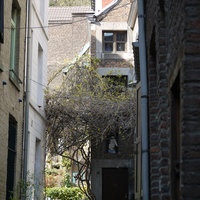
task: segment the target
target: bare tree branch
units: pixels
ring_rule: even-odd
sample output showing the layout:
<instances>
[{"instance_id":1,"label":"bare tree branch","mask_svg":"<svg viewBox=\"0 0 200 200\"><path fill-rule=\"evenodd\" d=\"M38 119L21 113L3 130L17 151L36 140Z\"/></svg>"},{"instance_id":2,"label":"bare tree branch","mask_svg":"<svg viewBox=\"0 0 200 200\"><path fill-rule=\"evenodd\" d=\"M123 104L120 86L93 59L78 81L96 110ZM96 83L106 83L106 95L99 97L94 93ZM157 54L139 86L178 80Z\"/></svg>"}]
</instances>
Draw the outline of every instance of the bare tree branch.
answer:
<instances>
[{"instance_id":1,"label":"bare tree branch","mask_svg":"<svg viewBox=\"0 0 200 200\"><path fill-rule=\"evenodd\" d=\"M46 131L47 139L47 148L51 153L66 157L65 152L72 152L67 157L76 162L79 170L76 177L79 186L89 199L95 200L95 197L92 193L90 185L91 169L91 147L94 146L98 147L110 134L117 131L125 137L123 138L128 138L133 135L135 116L135 104L133 92L121 85L113 87L107 79L103 78L97 73L96 68L98 64L98 61L87 57L83 59L77 59L76 63L69 69L60 87L56 90L46 91L46 105L47 127ZM90 63L90 65L84 66L81 64L86 61Z\"/></svg>"}]
</instances>

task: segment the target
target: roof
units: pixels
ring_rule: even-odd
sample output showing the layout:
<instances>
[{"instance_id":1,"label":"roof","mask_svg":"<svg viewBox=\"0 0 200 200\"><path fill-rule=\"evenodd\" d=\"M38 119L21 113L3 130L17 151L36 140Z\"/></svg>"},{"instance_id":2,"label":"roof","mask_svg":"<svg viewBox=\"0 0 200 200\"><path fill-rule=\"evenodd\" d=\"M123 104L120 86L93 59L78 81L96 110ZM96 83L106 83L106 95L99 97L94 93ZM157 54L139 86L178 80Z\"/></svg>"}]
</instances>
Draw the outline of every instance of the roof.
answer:
<instances>
[{"instance_id":1,"label":"roof","mask_svg":"<svg viewBox=\"0 0 200 200\"><path fill-rule=\"evenodd\" d=\"M67 7L49 7L49 21L71 21L72 19L72 14L74 14L93 12L93 11L90 6L71 6Z\"/></svg>"}]
</instances>

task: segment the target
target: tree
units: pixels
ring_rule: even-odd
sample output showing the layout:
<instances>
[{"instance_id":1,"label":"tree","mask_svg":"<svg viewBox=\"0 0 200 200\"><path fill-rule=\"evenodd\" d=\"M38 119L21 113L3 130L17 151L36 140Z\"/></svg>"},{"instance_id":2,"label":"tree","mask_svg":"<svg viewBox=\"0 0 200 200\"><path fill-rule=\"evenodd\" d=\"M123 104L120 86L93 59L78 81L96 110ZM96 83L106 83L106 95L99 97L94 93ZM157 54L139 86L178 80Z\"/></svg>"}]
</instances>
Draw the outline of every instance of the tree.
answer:
<instances>
[{"instance_id":1,"label":"tree","mask_svg":"<svg viewBox=\"0 0 200 200\"><path fill-rule=\"evenodd\" d=\"M135 106L133 92L124 87L124 85L114 85L111 79L103 78L97 73L98 60L86 56L78 59L72 65L68 66L68 70L59 88L55 90L47 90L46 95L46 105L47 127L46 131L47 139L47 147L50 152L54 154L69 158L74 162L77 163L78 169L78 173L76 177L79 187L82 189L89 199L94 200L95 196L92 194L90 185L91 165L91 149L94 147L98 148L101 144L113 131L117 131L125 137L130 137L133 133L135 112L134 110ZM68 154L65 152L71 152Z\"/></svg>"}]
</instances>

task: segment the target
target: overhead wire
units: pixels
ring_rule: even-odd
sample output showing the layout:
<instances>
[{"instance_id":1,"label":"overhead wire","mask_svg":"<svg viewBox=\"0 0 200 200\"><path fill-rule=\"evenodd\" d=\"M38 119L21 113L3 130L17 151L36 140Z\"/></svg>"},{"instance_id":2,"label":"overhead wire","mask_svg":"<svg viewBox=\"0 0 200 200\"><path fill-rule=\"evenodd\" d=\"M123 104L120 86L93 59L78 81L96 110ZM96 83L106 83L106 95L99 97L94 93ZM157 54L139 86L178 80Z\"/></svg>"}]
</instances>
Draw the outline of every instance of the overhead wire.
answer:
<instances>
[{"instance_id":1,"label":"overhead wire","mask_svg":"<svg viewBox=\"0 0 200 200\"><path fill-rule=\"evenodd\" d=\"M29 28L33 29L37 29L42 28L42 29L55 27L59 26L63 26L69 24L77 23L80 22L88 20L86 19L80 19L82 20L78 20L74 21L68 20L68 22L64 23L62 22L58 22L53 25L41 26L33 26ZM124 7L132 3L130 2L128 3L127 3L112 9L113 10L111 11L116 10L120 8ZM25 29L28 27L20 27L18 28L18 27L16 29ZM3 27L6 29L11 29L11 27ZM137 0L132 1L134 2ZM109 16L109 14L106 15ZM65 19L65 17L62 18ZM60 19L62 19L61 17Z\"/></svg>"},{"instance_id":2,"label":"overhead wire","mask_svg":"<svg viewBox=\"0 0 200 200\"><path fill-rule=\"evenodd\" d=\"M82 20L72 21L68 20L70 21L66 23L57 23L53 25L43 26L37 26L29 27L32 29L36 29L43 28L41 29L54 27L61 26L69 24L72 24L88 20L86 19L80 19ZM120 8L124 7L131 4L131 2L124 4L120 6L116 6L118 7L112 9L112 10L116 10ZM30 79L31 81L46 88L48 87L48 86L38 82L38 81L31 79ZM18 29L25 29L28 27L18 27L20 28L15 28ZM11 29L12 28L6 27L3 28L7 29ZM137 1L135 0L132 2ZM109 15L110 14L106 15L109 16ZM63 18L64 20L64 17Z\"/></svg>"}]
</instances>

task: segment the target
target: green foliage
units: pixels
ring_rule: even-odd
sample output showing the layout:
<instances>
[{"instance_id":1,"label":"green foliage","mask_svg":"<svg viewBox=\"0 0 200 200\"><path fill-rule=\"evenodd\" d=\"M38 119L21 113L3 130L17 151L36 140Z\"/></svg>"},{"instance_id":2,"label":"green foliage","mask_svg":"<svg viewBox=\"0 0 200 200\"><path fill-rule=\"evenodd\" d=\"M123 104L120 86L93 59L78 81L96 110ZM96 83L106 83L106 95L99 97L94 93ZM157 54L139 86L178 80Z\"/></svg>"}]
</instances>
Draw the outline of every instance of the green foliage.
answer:
<instances>
[{"instance_id":1,"label":"green foliage","mask_svg":"<svg viewBox=\"0 0 200 200\"><path fill-rule=\"evenodd\" d=\"M65 174L65 170L61 168L62 169L58 168L60 169L54 168L48 168L44 171L46 172L45 177L45 184L47 188L51 188L60 186L64 185L64 184L65 178L64 180Z\"/></svg>"},{"instance_id":2,"label":"green foliage","mask_svg":"<svg viewBox=\"0 0 200 200\"><path fill-rule=\"evenodd\" d=\"M17 183L17 185L15 189L12 193L10 200L20 200L20 195L22 199L31 200L33 197L34 195L34 199L37 200L41 199L39 192L43 193L40 190L41 186L42 186L41 177L36 177L28 172L27 175L27 181L21 180Z\"/></svg>"},{"instance_id":3,"label":"green foliage","mask_svg":"<svg viewBox=\"0 0 200 200\"><path fill-rule=\"evenodd\" d=\"M67 173L66 173L64 178L64 182L63 180L62 185L65 187L72 187L74 185L71 181L71 178L69 174Z\"/></svg>"},{"instance_id":4,"label":"green foliage","mask_svg":"<svg viewBox=\"0 0 200 200\"><path fill-rule=\"evenodd\" d=\"M49 175L56 175L54 176L58 175L58 171L55 169L46 169L46 174Z\"/></svg>"},{"instance_id":5,"label":"green foliage","mask_svg":"<svg viewBox=\"0 0 200 200\"><path fill-rule=\"evenodd\" d=\"M69 170L71 168L72 164L72 162L69 158L65 157L62 158L62 162L63 168L64 166L66 170ZM70 156L68 153L68 157Z\"/></svg>"},{"instance_id":6,"label":"green foliage","mask_svg":"<svg viewBox=\"0 0 200 200\"><path fill-rule=\"evenodd\" d=\"M49 6L89 6L91 3L91 1L89 0L50 0L49 2Z\"/></svg>"},{"instance_id":7,"label":"green foliage","mask_svg":"<svg viewBox=\"0 0 200 200\"><path fill-rule=\"evenodd\" d=\"M60 86L53 90L50 89L46 91L46 105L45 109L47 118L47 127L46 131L47 139L47 149L53 155L58 155L69 158L75 163L78 169L77 181L79 186L91 200L96 199L92 193L90 184L91 160L91 147L100 148L103 141L111 134L118 134L122 135L124 140L127 140L127 144L132 144L130 137L133 139L135 114L135 104L133 91L125 85L126 79L119 73L116 78L111 75L114 73L106 74L104 78L99 74L97 69L100 61L85 55L80 58L77 58L75 62L67 66L64 78ZM71 155L66 155L65 152L71 152ZM87 186L87 190L83 189Z\"/></svg>"},{"instance_id":8,"label":"green foliage","mask_svg":"<svg viewBox=\"0 0 200 200\"><path fill-rule=\"evenodd\" d=\"M57 187L53 188L47 188L46 191L46 197L50 197L51 199L68 200L86 200L86 197L85 196L78 187L73 187L69 188L65 187L59 188L61 187Z\"/></svg>"}]
</instances>

